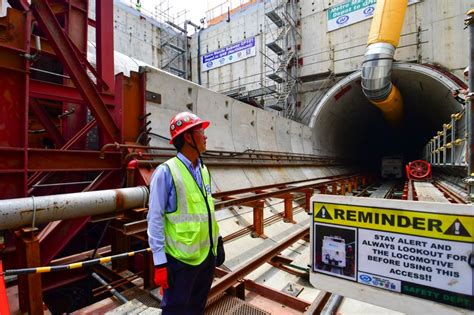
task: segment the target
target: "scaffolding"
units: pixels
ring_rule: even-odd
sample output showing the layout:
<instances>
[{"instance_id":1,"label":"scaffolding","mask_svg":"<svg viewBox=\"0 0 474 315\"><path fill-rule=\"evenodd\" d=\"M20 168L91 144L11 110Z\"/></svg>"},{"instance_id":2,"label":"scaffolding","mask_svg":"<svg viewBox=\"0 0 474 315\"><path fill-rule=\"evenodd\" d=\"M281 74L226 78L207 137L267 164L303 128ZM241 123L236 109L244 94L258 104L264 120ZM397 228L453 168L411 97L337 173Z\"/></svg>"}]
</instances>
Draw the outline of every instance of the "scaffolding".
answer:
<instances>
[{"instance_id":1,"label":"scaffolding","mask_svg":"<svg viewBox=\"0 0 474 315\"><path fill-rule=\"evenodd\" d=\"M296 0L265 0L264 5L265 16L264 25L265 43L262 53L265 58L265 68L266 78L264 82L264 87L269 87L275 85L277 89L268 89L276 92L266 96L265 103L265 107L280 112L282 116L291 119L295 117L296 113L298 82L298 48L297 15L297 7Z\"/></svg>"},{"instance_id":2,"label":"scaffolding","mask_svg":"<svg viewBox=\"0 0 474 315\"><path fill-rule=\"evenodd\" d=\"M187 31L171 21L166 21L167 24L161 29L160 38L160 45L162 53L161 68L164 70L186 79L188 78L187 71L188 42L187 35Z\"/></svg>"},{"instance_id":3,"label":"scaffolding","mask_svg":"<svg viewBox=\"0 0 474 315\"><path fill-rule=\"evenodd\" d=\"M141 15L147 18L152 18L148 21L160 28L160 36L159 47L161 54L160 68L166 71L189 80L188 69L189 52L188 45L187 28L188 24L196 26L185 18L189 10L183 10L172 14L172 12L169 0L160 0L154 7L153 12L143 7L140 0L119 0L119 2L137 11Z\"/></svg>"}]
</instances>

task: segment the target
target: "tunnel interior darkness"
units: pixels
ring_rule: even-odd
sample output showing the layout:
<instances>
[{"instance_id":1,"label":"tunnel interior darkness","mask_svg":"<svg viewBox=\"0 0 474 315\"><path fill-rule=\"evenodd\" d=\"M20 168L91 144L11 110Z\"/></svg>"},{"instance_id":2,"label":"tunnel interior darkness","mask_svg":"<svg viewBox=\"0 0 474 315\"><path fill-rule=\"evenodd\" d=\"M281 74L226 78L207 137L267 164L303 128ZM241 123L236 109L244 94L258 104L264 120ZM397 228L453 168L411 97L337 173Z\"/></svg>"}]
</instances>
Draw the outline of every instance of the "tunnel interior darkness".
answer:
<instances>
[{"instance_id":1,"label":"tunnel interior darkness","mask_svg":"<svg viewBox=\"0 0 474 315\"><path fill-rule=\"evenodd\" d=\"M379 168L382 156L402 155L404 163L422 158L424 145L441 129L444 123L449 123L451 114L459 112L464 108L451 94L451 89L458 89L459 85L447 74L432 67L415 64L395 63L392 72L392 82L399 88L404 101L404 117L401 127L397 129L391 128L384 120L380 110L370 103L363 94L360 84L360 72L356 72L338 82L325 96L320 102L313 116L310 126L313 130L313 147L316 154L340 157L356 161L359 165L373 169Z\"/></svg>"}]
</instances>

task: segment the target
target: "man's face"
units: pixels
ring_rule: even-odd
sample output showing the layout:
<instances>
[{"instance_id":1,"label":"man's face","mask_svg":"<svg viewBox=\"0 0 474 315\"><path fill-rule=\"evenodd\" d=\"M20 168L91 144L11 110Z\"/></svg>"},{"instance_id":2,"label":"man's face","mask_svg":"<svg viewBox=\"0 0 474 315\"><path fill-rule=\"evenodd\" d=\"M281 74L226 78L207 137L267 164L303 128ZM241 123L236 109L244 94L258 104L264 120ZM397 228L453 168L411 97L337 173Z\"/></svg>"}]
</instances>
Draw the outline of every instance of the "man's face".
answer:
<instances>
[{"instance_id":1,"label":"man's face","mask_svg":"<svg viewBox=\"0 0 474 315\"><path fill-rule=\"evenodd\" d=\"M191 132L196 144L199 153L204 153L206 150L206 143L207 137L204 133L204 129L203 129L199 127L198 128L194 128Z\"/></svg>"}]
</instances>

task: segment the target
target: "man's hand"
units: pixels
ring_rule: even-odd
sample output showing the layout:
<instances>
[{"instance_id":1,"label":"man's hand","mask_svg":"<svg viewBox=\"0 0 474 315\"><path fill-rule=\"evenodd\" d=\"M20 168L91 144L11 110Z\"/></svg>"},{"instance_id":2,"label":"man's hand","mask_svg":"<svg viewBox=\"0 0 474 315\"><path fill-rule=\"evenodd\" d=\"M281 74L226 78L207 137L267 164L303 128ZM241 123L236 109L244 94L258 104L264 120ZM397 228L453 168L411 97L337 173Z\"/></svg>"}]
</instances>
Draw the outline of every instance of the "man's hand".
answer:
<instances>
[{"instance_id":1,"label":"man's hand","mask_svg":"<svg viewBox=\"0 0 474 315\"><path fill-rule=\"evenodd\" d=\"M225 253L224 248L223 241L221 236L219 236L217 246L217 247L216 266L218 267L222 265L224 263L225 259Z\"/></svg>"},{"instance_id":2,"label":"man's hand","mask_svg":"<svg viewBox=\"0 0 474 315\"><path fill-rule=\"evenodd\" d=\"M154 277L154 281L155 285L160 287L164 289L166 289L169 287L168 282L168 276L166 264L162 264L164 265L156 266L155 265Z\"/></svg>"}]
</instances>

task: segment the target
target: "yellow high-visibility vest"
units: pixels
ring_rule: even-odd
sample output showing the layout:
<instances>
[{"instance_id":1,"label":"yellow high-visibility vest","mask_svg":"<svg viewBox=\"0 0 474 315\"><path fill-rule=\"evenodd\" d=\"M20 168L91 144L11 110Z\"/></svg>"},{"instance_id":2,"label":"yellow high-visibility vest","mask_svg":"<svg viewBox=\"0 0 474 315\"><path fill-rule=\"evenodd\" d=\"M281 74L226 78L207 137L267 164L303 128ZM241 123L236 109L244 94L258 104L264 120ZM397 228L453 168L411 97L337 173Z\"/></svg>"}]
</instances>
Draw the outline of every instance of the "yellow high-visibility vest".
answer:
<instances>
[{"instance_id":1,"label":"yellow high-visibility vest","mask_svg":"<svg viewBox=\"0 0 474 315\"><path fill-rule=\"evenodd\" d=\"M164 226L165 236L165 252L177 259L185 263L192 265L198 265L205 260L209 252L211 245L210 233L212 233L213 246L212 250L215 257L217 253L217 241L219 230L215 217L213 198L210 193L206 191L206 186L210 187L211 182L209 172L205 166L201 167L202 185L202 191L198 186L190 172L181 160L175 157L164 163L169 167L173 180L176 191L177 207L175 212L165 214ZM206 206L206 198L209 208Z\"/></svg>"}]
</instances>

